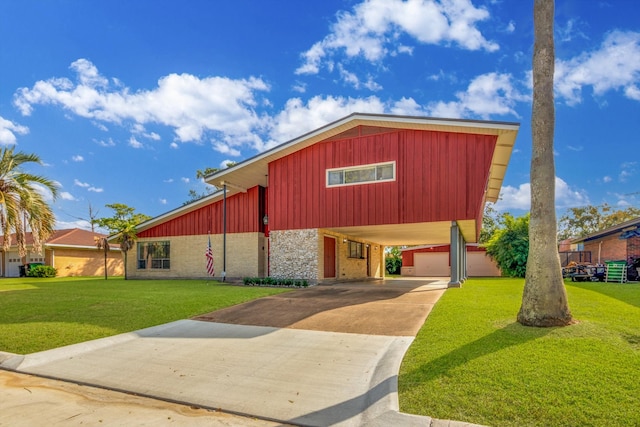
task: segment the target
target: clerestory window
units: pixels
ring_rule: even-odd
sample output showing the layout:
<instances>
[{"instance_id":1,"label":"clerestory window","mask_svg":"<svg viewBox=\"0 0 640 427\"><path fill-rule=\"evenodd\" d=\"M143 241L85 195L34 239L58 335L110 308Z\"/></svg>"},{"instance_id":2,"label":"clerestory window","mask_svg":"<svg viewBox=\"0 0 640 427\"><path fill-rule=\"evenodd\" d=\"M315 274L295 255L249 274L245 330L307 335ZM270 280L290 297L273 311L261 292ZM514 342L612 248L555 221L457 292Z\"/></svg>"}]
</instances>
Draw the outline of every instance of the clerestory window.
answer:
<instances>
[{"instance_id":1,"label":"clerestory window","mask_svg":"<svg viewBox=\"0 0 640 427\"><path fill-rule=\"evenodd\" d=\"M396 166L395 162L388 162L386 163L372 164L353 167L328 169L327 172L326 183L327 187L363 184L392 181L396 180Z\"/></svg>"}]
</instances>

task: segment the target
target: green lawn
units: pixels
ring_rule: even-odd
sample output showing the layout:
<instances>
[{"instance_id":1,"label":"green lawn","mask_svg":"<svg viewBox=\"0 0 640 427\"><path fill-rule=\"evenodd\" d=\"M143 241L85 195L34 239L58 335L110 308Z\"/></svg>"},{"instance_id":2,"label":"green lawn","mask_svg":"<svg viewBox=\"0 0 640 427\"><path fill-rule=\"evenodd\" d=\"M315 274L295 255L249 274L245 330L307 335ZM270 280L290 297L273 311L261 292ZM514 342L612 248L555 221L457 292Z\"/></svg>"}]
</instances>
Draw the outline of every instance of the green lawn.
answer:
<instances>
[{"instance_id":1,"label":"green lawn","mask_svg":"<svg viewBox=\"0 0 640 427\"><path fill-rule=\"evenodd\" d=\"M0 351L25 354L131 331L193 316L261 297L287 291L283 288L267 288L224 285L215 281L192 280L124 280L120 278L65 278L46 279L35 278L0 279Z\"/></svg>"},{"instance_id":2,"label":"green lawn","mask_svg":"<svg viewBox=\"0 0 640 427\"><path fill-rule=\"evenodd\" d=\"M466 282L461 289L449 289L434 308L403 361L399 379L400 406L402 411L446 419L452 419L494 426L640 426L640 284L586 283L566 283L571 310L578 323L569 327L543 329L524 327L514 321L520 304L524 280L518 279L473 279Z\"/></svg>"}]
</instances>

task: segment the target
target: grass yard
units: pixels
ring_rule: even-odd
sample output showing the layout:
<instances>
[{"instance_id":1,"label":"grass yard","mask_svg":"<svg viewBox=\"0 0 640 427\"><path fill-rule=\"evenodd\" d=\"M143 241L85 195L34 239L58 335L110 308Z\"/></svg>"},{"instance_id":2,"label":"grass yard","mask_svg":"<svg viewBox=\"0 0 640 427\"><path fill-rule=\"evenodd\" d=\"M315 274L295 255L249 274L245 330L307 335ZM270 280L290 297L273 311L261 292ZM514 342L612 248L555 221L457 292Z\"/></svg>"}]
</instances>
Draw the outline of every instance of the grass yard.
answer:
<instances>
[{"instance_id":1,"label":"grass yard","mask_svg":"<svg viewBox=\"0 0 640 427\"><path fill-rule=\"evenodd\" d=\"M449 289L434 308L403 361L399 379L400 407L405 412L495 426L640 426L640 284L586 283L566 282L570 307L577 324L563 328L528 328L516 323L515 318L520 305L524 281L520 279L470 279L459 289Z\"/></svg>"},{"instance_id":2,"label":"grass yard","mask_svg":"<svg viewBox=\"0 0 640 427\"><path fill-rule=\"evenodd\" d=\"M131 331L190 317L265 296L288 291L288 289L233 286L213 281L195 280L125 280L121 278L110 278L106 281L102 278L17 278L0 280L0 351L22 354L26 354Z\"/></svg>"}]
</instances>

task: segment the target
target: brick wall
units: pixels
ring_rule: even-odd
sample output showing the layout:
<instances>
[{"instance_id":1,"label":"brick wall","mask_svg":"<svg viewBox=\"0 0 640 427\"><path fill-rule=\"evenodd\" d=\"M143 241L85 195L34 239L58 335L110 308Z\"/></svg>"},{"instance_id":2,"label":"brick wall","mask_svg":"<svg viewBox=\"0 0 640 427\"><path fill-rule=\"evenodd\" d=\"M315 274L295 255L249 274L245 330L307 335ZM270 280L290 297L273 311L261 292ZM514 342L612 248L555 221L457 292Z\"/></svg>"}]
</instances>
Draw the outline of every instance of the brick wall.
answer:
<instances>
[{"instance_id":1,"label":"brick wall","mask_svg":"<svg viewBox=\"0 0 640 427\"><path fill-rule=\"evenodd\" d=\"M205 255L208 239L208 235L196 235L194 236L176 236L165 238L151 238L139 239L137 243L156 241L170 241L170 269L137 269L137 244L128 252L127 275L132 278L208 278ZM227 280L240 279L244 277L253 277L264 274L264 240L263 233L236 233L227 235L227 248L226 271ZM223 269L223 235L211 235L211 244L214 257L215 278L220 279Z\"/></svg>"},{"instance_id":2,"label":"brick wall","mask_svg":"<svg viewBox=\"0 0 640 427\"><path fill-rule=\"evenodd\" d=\"M379 244L361 239L354 238L327 230L320 230L319 233L323 236L331 236L336 238L337 246L336 255L337 261L336 274L338 279L363 279L369 277L381 278L384 277L384 246ZM359 242L363 244L363 255L366 255L366 251L369 250L370 256L369 276L367 276L367 259L357 259L348 257L348 240ZM319 273L324 273L324 239L320 239L318 251L319 263ZM321 275L320 279L325 278ZM365 247L369 245L368 249Z\"/></svg>"},{"instance_id":3,"label":"brick wall","mask_svg":"<svg viewBox=\"0 0 640 427\"><path fill-rule=\"evenodd\" d=\"M626 260L627 256L627 240L618 239L618 234L610 236L607 236L601 239L585 242L584 247L584 251L591 251L591 259L593 263L598 263L598 255L600 252L600 262L603 263L606 261L617 260Z\"/></svg>"}]
</instances>

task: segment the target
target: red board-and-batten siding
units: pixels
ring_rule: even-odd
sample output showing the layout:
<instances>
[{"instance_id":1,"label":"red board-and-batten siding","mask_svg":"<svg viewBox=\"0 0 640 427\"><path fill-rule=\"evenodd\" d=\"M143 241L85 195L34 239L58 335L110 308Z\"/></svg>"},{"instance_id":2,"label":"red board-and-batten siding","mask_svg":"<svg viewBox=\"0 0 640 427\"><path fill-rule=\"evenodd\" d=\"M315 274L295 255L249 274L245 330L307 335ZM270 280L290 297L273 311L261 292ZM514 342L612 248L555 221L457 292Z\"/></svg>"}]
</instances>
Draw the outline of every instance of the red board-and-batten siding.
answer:
<instances>
[{"instance_id":1,"label":"red board-and-batten siding","mask_svg":"<svg viewBox=\"0 0 640 427\"><path fill-rule=\"evenodd\" d=\"M391 224L404 224L437 221L475 219L482 214L482 199L487 184L492 157L497 137L493 136L431 131L401 130L387 133L321 142L269 163L269 229L276 230ZM326 188L326 169L365 165L396 160L396 181Z\"/></svg>"},{"instance_id":2,"label":"red board-and-batten siding","mask_svg":"<svg viewBox=\"0 0 640 427\"><path fill-rule=\"evenodd\" d=\"M223 216L223 201L220 200L142 231L138 233L138 237L145 238L213 234L223 234L222 220ZM237 193L227 197L227 233L264 232L263 218L264 214L264 197L266 196L264 187L257 186L250 189L245 193Z\"/></svg>"}]
</instances>

